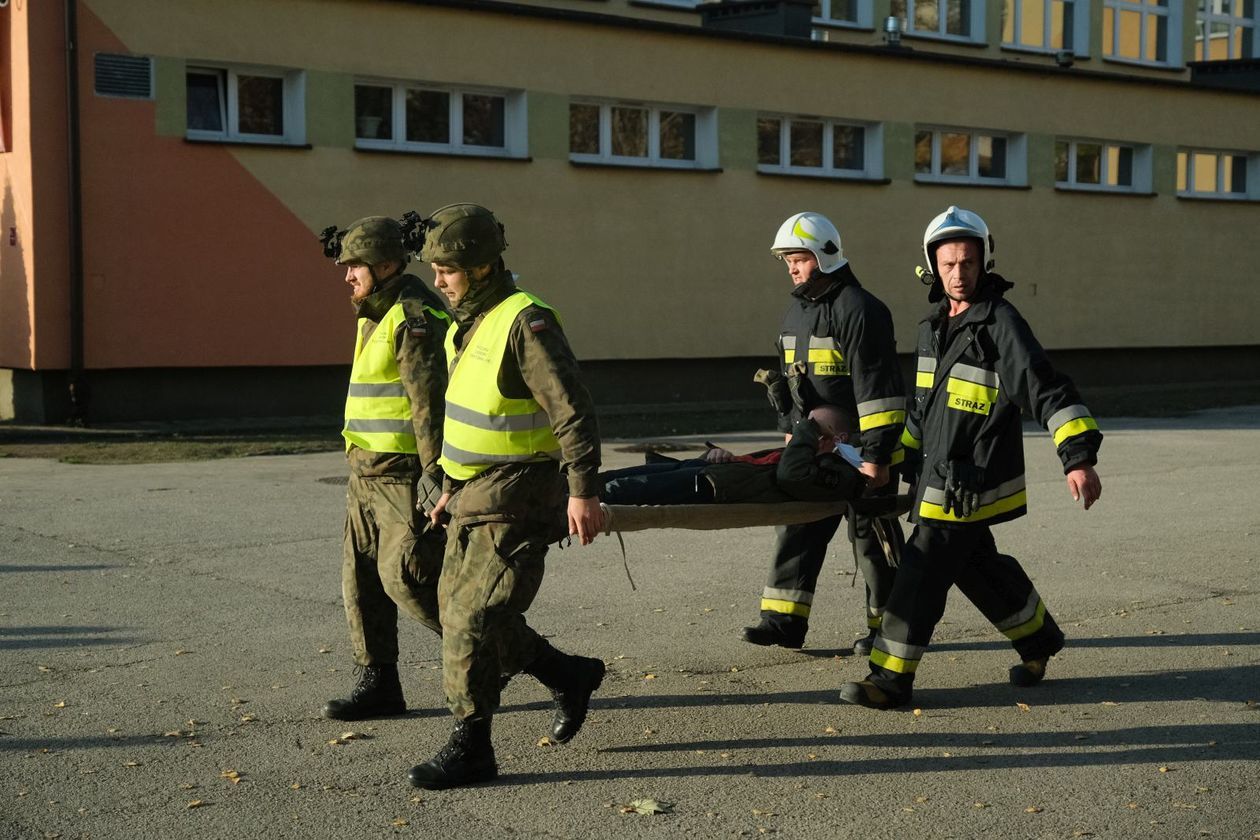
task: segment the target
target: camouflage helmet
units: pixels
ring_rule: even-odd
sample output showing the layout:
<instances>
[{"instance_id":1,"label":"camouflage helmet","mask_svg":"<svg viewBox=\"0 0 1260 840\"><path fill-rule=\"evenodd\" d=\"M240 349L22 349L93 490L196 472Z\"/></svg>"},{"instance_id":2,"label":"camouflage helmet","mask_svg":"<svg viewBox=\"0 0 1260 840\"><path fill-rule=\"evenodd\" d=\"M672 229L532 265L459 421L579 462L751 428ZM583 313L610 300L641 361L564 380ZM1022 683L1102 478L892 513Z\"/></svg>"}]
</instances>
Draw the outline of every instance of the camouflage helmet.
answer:
<instances>
[{"instance_id":1,"label":"camouflage helmet","mask_svg":"<svg viewBox=\"0 0 1260 840\"><path fill-rule=\"evenodd\" d=\"M392 261L407 262L401 225L392 218L384 216L370 216L358 220L349 226L340 241L341 249L336 262L342 265L352 262L361 262L369 266Z\"/></svg>"},{"instance_id":2,"label":"camouflage helmet","mask_svg":"<svg viewBox=\"0 0 1260 840\"><path fill-rule=\"evenodd\" d=\"M493 263L507 246L503 227L490 210L475 204L461 203L445 206L435 211L428 223L424 246L419 255L423 262L449 264L465 269Z\"/></svg>"}]
</instances>

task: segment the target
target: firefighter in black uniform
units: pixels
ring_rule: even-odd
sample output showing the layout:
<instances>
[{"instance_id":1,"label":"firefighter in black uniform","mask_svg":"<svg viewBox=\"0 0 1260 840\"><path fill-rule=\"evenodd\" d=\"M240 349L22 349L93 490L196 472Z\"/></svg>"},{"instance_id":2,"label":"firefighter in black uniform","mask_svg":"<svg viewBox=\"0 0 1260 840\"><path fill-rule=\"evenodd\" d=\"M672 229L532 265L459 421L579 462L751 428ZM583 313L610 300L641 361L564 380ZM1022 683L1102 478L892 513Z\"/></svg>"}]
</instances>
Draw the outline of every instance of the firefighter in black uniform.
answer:
<instances>
[{"instance_id":1,"label":"firefighter in black uniform","mask_svg":"<svg viewBox=\"0 0 1260 840\"><path fill-rule=\"evenodd\" d=\"M1026 511L1021 408L1052 434L1071 495L1088 509L1100 496L1101 484L1094 466L1103 435L1069 379L1054 369L1022 316L1002 295L1012 284L991 271L993 243L983 219L974 213L952 206L930 223L923 237L930 299L935 305L920 324L915 397L902 439L908 450L906 474L920 470L911 518L917 524L907 544L879 637L874 642L868 679L843 684L839 696L847 702L883 710L909 702L916 669L944 610L949 589L954 585L1010 640L1023 661L1009 670L1011 683L1032 686L1043 678L1048 659L1063 648L1064 636L1027 575L1014 558L998 552L989 526L1021 517Z\"/></svg>"},{"instance_id":2,"label":"firefighter in black uniform","mask_svg":"<svg viewBox=\"0 0 1260 840\"><path fill-rule=\"evenodd\" d=\"M780 413L779 428L786 433L817 404L833 404L858 419L859 444L869 488L876 493L895 493L897 465L904 454L899 442L905 419L905 390L897 359L891 315L884 304L862 287L842 253L839 233L830 220L817 213L803 211L786 220L777 233L771 252L786 263L794 285L777 344L780 370L768 383L772 402ZM761 597L759 623L743 629L743 639L754 644L801 648L805 637L815 589L828 546L841 523L841 515L811 523L778 527L776 548L768 581ZM866 582L868 634L853 646L860 655L867 654L880 626L904 539L897 521L857 515L850 517L848 532L856 561Z\"/></svg>"}]
</instances>

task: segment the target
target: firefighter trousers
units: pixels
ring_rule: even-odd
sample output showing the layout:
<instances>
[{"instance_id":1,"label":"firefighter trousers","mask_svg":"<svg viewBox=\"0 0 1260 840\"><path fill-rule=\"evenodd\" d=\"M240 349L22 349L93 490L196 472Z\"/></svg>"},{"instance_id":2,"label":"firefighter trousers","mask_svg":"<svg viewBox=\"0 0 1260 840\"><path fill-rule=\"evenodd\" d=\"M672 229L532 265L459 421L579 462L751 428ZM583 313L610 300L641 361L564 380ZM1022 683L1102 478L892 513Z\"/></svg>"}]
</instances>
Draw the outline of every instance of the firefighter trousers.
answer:
<instances>
[{"instance_id":1,"label":"firefighter trousers","mask_svg":"<svg viewBox=\"0 0 1260 840\"><path fill-rule=\"evenodd\" d=\"M1009 639L1023 661L1052 656L1064 647L1064 635L1016 558L998 552L990 528L979 525L950 529L919 524L907 543L880 632L870 656L871 681L894 698L909 699L917 668L944 611L949 590L954 585Z\"/></svg>"},{"instance_id":2,"label":"firefighter trousers","mask_svg":"<svg viewBox=\"0 0 1260 840\"><path fill-rule=\"evenodd\" d=\"M835 516L810 523L776 527L777 542L773 561L761 601L761 617L770 623L784 627L791 626L796 633L803 633L808 621L817 584L828 547L845 516ZM889 563L872 517L853 514L849 519L848 533L857 567L865 580L867 627L879 629L898 569ZM905 542L897 520L887 519L885 533L899 555Z\"/></svg>"}]
</instances>

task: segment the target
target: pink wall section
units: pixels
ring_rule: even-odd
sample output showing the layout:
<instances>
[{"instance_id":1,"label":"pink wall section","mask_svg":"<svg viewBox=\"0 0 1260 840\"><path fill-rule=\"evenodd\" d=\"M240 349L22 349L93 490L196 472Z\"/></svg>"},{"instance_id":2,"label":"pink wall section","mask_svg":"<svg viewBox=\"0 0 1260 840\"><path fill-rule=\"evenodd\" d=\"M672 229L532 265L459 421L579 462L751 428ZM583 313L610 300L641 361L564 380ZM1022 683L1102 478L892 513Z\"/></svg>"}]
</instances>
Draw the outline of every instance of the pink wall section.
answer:
<instances>
[{"instance_id":1,"label":"pink wall section","mask_svg":"<svg viewBox=\"0 0 1260 840\"><path fill-rule=\"evenodd\" d=\"M10 72L11 150L2 155L0 194L0 366L16 368L66 367L69 354L68 305L69 258L65 235L67 199L64 31L62 4L24 3L11 3L0 11L6 18L6 72Z\"/></svg>"},{"instance_id":2,"label":"pink wall section","mask_svg":"<svg viewBox=\"0 0 1260 840\"><path fill-rule=\"evenodd\" d=\"M127 48L85 5L80 3L82 152L85 284L85 361L88 368L303 365L348 363L353 317L335 268L322 257L316 235L237 161L230 146L186 143L182 138L156 136L154 102L98 97L92 92L92 54L98 51L127 52ZM265 154L306 155L301 149L274 149Z\"/></svg>"}]
</instances>

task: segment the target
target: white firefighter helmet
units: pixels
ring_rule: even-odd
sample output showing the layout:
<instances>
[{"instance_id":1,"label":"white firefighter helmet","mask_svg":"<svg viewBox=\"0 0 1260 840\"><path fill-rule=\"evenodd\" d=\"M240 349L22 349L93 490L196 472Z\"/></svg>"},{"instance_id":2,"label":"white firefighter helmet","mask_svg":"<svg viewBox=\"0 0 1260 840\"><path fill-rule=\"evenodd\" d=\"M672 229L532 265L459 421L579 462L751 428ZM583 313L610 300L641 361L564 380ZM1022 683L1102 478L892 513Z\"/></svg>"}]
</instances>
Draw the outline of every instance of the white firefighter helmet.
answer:
<instances>
[{"instance_id":1,"label":"white firefighter helmet","mask_svg":"<svg viewBox=\"0 0 1260 840\"><path fill-rule=\"evenodd\" d=\"M840 235L836 227L827 217L815 212L802 212L789 217L779 228L770 251L781 260L786 253L804 251L812 252L818 263L819 270L823 273L831 273L848 263L842 252Z\"/></svg>"},{"instance_id":2,"label":"white firefighter helmet","mask_svg":"<svg viewBox=\"0 0 1260 840\"><path fill-rule=\"evenodd\" d=\"M928 263L928 270L934 275L938 274L934 256L935 246L944 241L963 238L974 238L981 242L981 263L982 271L987 272L993 268L992 254L994 250L994 242L987 225L979 215L971 211L954 206L950 207L930 221L925 231L923 241L923 251Z\"/></svg>"}]
</instances>

